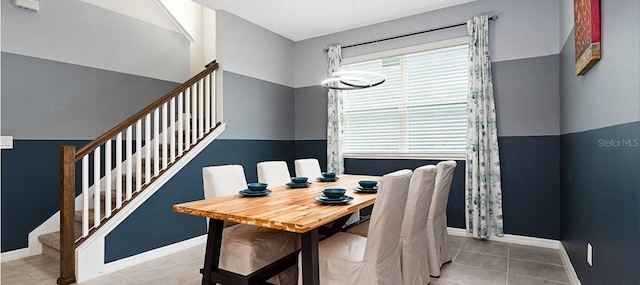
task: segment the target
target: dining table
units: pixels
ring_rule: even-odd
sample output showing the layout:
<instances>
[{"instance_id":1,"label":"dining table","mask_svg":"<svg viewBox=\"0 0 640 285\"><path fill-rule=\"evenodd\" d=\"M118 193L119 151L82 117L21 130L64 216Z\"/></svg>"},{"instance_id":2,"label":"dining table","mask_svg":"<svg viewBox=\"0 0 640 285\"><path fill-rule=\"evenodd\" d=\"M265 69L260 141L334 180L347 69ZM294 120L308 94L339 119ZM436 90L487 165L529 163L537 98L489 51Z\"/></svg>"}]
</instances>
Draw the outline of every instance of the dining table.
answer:
<instances>
[{"instance_id":1,"label":"dining table","mask_svg":"<svg viewBox=\"0 0 640 285\"><path fill-rule=\"evenodd\" d=\"M205 255L202 284L251 284L254 280L245 278L239 283L237 274L219 268L219 261L222 243L222 235L225 221L297 233L300 235L303 285L319 285L319 264L318 245L321 237L340 231L351 214L375 203L376 193L355 191L360 180L380 180L381 176L352 175L344 174L338 176L334 182L323 182L313 179L307 188L292 188L285 185L267 187L272 193L259 197L246 197L239 194L200 200L173 205L173 211L180 213L209 218L209 227ZM316 200L325 188L345 188L347 196L354 197L351 201L341 204L325 204ZM281 259L280 265L275 263L259 270L263 276L253 276L258 279L272 276L297 262L297 251Z\"/></svg>"}]
</instances>

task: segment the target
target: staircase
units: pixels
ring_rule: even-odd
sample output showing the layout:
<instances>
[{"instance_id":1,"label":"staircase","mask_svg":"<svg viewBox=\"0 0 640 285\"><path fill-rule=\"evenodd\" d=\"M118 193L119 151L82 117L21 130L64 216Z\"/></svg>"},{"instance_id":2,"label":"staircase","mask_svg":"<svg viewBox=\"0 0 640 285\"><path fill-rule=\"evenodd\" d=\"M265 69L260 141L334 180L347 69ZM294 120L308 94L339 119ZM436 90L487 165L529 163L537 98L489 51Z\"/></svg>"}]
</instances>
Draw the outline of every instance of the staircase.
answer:
<instances>
[{"instance_id":1,"label":"staircase","mask_svg":"<svg viewBox=\"0 0 640 285\"><path fill-rule=\"evenodd\" d=\"M83 274L79 268L83 267L83 257L105 249L100 241L105 236L174 175L224 130L225 125L221 121L221 100L215 91L215 72L218 66L214 60L201 72L77 151L71 146L61 146L60 186L60 231L41 235L37 239L42 243L43 253L60 261L60 275L57 284L70 284L76 282L76 274ZM80 177L81 185L75 186L76 174ZM97 259L92 257L92 264Z\"/></svg>"}]
</instances>

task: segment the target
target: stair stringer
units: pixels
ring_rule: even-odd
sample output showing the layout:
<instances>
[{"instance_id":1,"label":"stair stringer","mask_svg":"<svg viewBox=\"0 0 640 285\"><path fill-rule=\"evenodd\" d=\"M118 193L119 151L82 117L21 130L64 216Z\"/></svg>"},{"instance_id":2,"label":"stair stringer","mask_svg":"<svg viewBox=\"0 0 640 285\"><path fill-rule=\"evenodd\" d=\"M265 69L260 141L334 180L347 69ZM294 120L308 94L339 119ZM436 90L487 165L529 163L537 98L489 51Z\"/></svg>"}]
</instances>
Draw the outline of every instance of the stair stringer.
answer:
<instances>
[{"instance_id":1,"label":"stair stringer","mask_svg":"<svg viewBox=\"0 0 640 285\"><path fill-rule=\"evenodd\" d=\"M75 251L76 269L76 281L81 282L98 277L105 273L104 267L105 245L105 237L149 198L212 142L224 131L226 124L222 123L193 147L160 176L155 179L151 184L134 199L132 200L115 215L113 216L96 231L77 247Z\"/></svg>"}]
</instances>

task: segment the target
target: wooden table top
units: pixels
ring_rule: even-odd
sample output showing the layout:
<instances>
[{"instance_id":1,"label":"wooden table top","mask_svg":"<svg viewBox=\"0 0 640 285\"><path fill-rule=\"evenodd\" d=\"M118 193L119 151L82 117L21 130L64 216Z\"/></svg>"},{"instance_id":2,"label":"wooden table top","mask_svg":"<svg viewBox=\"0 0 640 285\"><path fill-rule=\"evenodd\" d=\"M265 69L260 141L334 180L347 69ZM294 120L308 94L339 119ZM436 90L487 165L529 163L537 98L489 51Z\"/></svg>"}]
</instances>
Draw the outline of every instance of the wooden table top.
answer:
<instances>
[{"instance_id":1,"label":"wooden table top","mask_svg":"<svg viewBox=\"0 0 640 285\"><path fill-rule=\"evenodd\" d=\"M290 188L286 186L268 187L273 193L262 197L244 197L239 194L196 201L173 205L174 212L270 228L299 233L303 233L318 227L375 203L376 194L356 193L352 188L358 185L358 180L376 180L381 181L381 177L377 176L347 175L341 175L336 182L327 182L311 181L312 185L307 188ZM322 195L322 190L326 188L343 188L347 189L346 195L354 197L353 201L345 204L335 205L325 205L315 201L316 197Z\"/></svg>"}]
</instances>

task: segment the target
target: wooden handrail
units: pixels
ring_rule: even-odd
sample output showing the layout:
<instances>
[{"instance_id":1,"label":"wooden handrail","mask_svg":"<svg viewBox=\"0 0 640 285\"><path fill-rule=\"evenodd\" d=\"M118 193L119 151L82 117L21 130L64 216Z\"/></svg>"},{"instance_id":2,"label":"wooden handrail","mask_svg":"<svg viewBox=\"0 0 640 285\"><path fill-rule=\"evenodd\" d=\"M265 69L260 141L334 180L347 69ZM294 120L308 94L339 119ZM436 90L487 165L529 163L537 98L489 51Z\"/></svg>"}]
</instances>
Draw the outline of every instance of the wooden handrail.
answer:
<instances>
[{"instance_id":1,"label":"wooden handrail","mask_svg":"<svg viewBox=\"0 0 640 285\"><path fill-rule=\"evenodd\" d=\"M163 96L117 125L78 150L75 157L76 162L80 160L80 159L108 141L121 132L125 130L150 112L161 106L182 92L189 88L195 83L218 68L218 64L214 61L206 65L204 70Z\"/></svg>"},{"instance_id":2,"label":"wooden handrail","mask_svg":"<svg viewBox=\"0 0 640 285\"><path fill-rule=\"evenodd\" d=\"M65 285L75 283L76 280L75 273L76 262L75 257L75 250L78 245L87 239L88 236L96 231L103 223L99 223L90 230L89 235L83 232L84 236L80 240L76 240L74 227L75 223L76 163L92 153L98 148L106 144L110 147L109 141L113 139L149 114L158 110L174 98L187 90L192 89L195 93L199 88L200 94L200 100L202 100L203 84L195 85L199 82L211 74L211 82L206 79L205 84L210 83L211 93L206 95L205 100L211 100L211 96L215 96L213 72L219 67L215 60L206 65L204 70L199 73L142 109L84 146L78 150L73 146L62 146L60 160L60 259L60 276L57 280L58 285ZM193 141L188 144L193 145L201 142L202 138L221 126L221 123L216 121L210 122L211 118L215 119L215 115L209 118L210 111L214 115L216 110L210 109L209 101L205 101L207 103L204 115L208 118L205 125L203 119L199 117L200 121L188 124L194 126ZM130 195L118 209L112 210L108 210L112 215L119 212L122 208L143 191L161 175L170 167L181 159L184 154L192 150L189 146L184 153L180 150L180 157L175 157L175 161L167 163L165 160L163 168L159 173L155 173L143 186L139 185L140 189ZM167 110L163 107L163 124L166 124ZM174 120L174 106L171 104L171 120ZM199 127L200 133L196 141L195 127ZM111 166L109 162L105 162L109 167L103 171L107 172L111 171ZM203 116L203 107L200 105L199 116ZM141 168L139 156L137 168ZM127 137L127 141L130 146L131 138ZM94 199L99 199L98 194L94 194ZM96 204L98 213L100 213L100 207ZM127 192L129 192L131 185L128 184ZM87 186L83 184L83 191L85 191ZM164 139L167 140L166 133L164 133ZM192 102L198 102L195 97ZM208 129L203 131L203 125ZM116 149L122 145L116 144ZM105 158L108 152L105 148ZM193 110L193 114L196 114L197 110ZM129 157L131 151L128 146ZM94 155L94 160L97 154L100 158L99 153ZM83 181L89 181L84 178L83 172ZM209 123L214 124L209 128ZM87 211L82 213L87 216ZM156 158L156 164L160 159ZM96 186L94 185L98 190L100 185ZM105 217L106 221L111 217ZM129 184L133 181L127 180ZM128 173L129 180L131 173ZM119 176L115 179L122 179ZM166 146L162 148L166 151ZM105 191L111 191L110 188ZM90 195L88 192L84 195ZM165 159L167 158L164 152Z\"/></svg>"}]
</instances>

